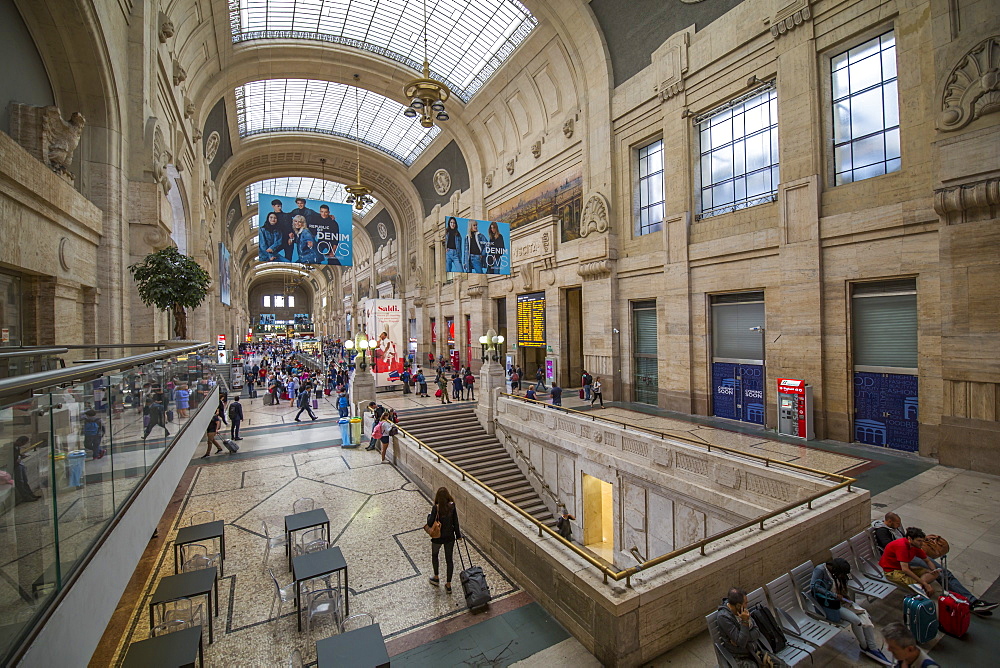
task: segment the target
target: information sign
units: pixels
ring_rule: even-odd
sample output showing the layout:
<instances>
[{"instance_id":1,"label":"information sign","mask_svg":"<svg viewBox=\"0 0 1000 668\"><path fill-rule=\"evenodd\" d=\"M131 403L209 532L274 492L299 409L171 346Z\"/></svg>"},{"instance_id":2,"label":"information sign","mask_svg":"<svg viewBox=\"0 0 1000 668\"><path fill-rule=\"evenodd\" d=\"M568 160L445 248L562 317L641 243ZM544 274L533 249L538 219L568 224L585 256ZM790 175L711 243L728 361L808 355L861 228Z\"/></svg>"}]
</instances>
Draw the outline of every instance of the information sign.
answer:
<instances>
[{"instance_id":1,"label":"information sign","mask_svg":"<svg viewBox=\"0 0 1000 668\"><path fill-rule=\"evenodd\" d=\"M546 321L545 316L545 292L517 295L517 331L518 337L517 341L519 346L534 347L545 347L546 343L545 336Z\"/></svg>"}]
</instances>

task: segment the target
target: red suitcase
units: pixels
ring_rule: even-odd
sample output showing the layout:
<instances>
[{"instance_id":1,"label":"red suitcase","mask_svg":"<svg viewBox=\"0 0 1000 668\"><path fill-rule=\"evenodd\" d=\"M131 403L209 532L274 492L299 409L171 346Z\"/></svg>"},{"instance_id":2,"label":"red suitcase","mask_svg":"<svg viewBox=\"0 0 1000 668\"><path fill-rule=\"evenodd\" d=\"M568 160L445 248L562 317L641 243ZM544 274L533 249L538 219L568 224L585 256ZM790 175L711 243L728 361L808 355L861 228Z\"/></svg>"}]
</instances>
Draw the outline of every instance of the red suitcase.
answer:
<instances>
[{"instance_id":1,"label":"red suitcase","mask_svg":"<svg viewBox=\"0 0 1000 668\"><path fill-rule=\"evenodd\" d=\"M938 598L938 611L939 627L941 631L955 637L961 637L965 635L970 625L970 604L966 598L947 589L948 583L947 578L942 577L944 588L943 595ZM942 567L947 573L947 565L946 558L942 558Z\"/></svg>"}]
</instances>

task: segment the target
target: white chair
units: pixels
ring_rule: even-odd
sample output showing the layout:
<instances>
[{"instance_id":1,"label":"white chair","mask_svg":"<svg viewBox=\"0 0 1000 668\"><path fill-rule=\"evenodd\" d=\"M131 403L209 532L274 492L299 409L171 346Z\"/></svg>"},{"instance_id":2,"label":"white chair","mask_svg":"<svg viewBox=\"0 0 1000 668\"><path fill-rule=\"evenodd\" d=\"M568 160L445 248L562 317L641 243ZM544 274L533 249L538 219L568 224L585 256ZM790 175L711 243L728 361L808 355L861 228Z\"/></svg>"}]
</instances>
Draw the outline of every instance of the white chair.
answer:
<instances>
[{"instance_id":1,"label":"white chair","mask_svg":"<svg viewBox=\"0 0 1000 668\"><path fill-rule=\"evenodd\" d=\"M293 504L292 514L296 514L310 511L315 509L315 502L312 498L304 497L296 500Z\"/></svg>"},{"instance_id":2,"label":"white chair","mask_svg":"<svg viewBox=\"0 0 1000 668\"><path fill-rule=\"evenodd\" d=\"M171 619L153 627L150 631L150 637L156 637L168 634L177 631L186 629L191 627L191 625L188 621L180 619Z\"/></svg>"},{"instance_id":3,"label":"white chair","mask_svg":"<svg viewBox=\"0 0 1000 668\"><path fill-rule=\"evenodd\" d=\"M725 648L722 643L722 635L717 623L718 609L705 617L711 640L712 641L719 668L734 668L738 666L737 662L731 654Z\"/></svg>"},{"instance_id":4,"label":"white chair","mask_svg":"<svg viewBox=\"0 0 1000 668\"><path fill-rule=\"evenodd\" d=\"M339 627L340 633L345 633L352 630L375 624L375 617L370 613L357 613L342 620Z\"/></svg>"},{"instance_id":5,"label":"white chair","mask_svg":"<svg viewBox=\"0 0 1000 668\"><path fill-rule=\"evenodd\" d=\"M294 582L284 586L280 585L277 579L270 568L266 568L275 588L275 592L269 612L269 620L274 619L275 606L277 605L277 617L280 618L283 605L287 603L293 604L295 599Z\"/></svg>"},{"instance_id":6,"label":"white chair","mask_svg":"<svg viewBox=\"0 0 1000 668\"><path fill-rule=\"evenodd\" d=\"M854 590L871 600L879 600L886 597L895 590L895 586L883 580L877 580L866 576L858 564L852 549L846 540L834 546L830 551L832 558L838 558L843 559L851 565L852 570L849 576L849 582Z\"/></svg>"},{"instance_id":7,"label":"white chair","mask_svg":"<svg viewBox=\"0 0 1000 668\"><path fill-rule=\"evenodd\" d=\"M190 517L188 525L193 526L199 524L211 522L215 521L215 515L213 511L202 511L195 513Z\"/></svg>"},{"instance_id":8,"label":"white chair","mask_svg":"<svg viewBox=\"0 0 1000 668\"><path fill-rule=\"evenodd\" d=\"M283 535L275 537L270 536L269 529L266 521L262 521L262 530L265 540L265 549L262 562L263 566L262 566L266 571L270 550L273 548L282 547L286 545L286 537Z\"/></svg>"},{"instance_id":9,"label":"white chair","mask_svg":"<svg viewBox=\"0 0 1000 668\"><path fill-rule=\"evenodd\" d=\"M215 553L210 553L207 547L201 544L195 544L181 545L181 572L185 573L219 566L221 562L221 554L217 552ZM216 573L217 579L219 575L218 569Z\"/></svg>"},{"instance_id":10,"label":"white chair","mask_svg":"<svg viewBox=\"0 0 1000 668\"><path fill-rule=\"evenodd\" d=\"M801 598L800 602L804 611L810 616L818 620L840 628L846 628L850 626L847 622L836 623L828 620L819 603L812 594L810 583L815 566L810 560L790 570L790 574L793 580L795 587Z\"/></svg>"},{"instance_id":11,"label":"white chair","mask_svg":"<svg viewBox=\"0 0 1000 668\"><path fill-rule=\"evenodd\" d=\"M776 653L761 633L762 640L773 653L792 667L807 657L814 663L812 655L815 648L794 634L783 631L785 636L786 647ZM763 588L759 588L747 594L746 609L751 610L757 605L770 610ZM777 621L778 617L771 611Z\"/></svg>"},{"instance_id":12,"label":"white chair","mask_svg":"<svg viewBox=\"0 0 1000 668\"><path fill-rule=\"evenodd\" d=\"M332 617L335 625L340 628L341 593L339 588L325 588L312 591L305 595L307 600L306 615L306 631L311 632L311 625L314 618L326 615Z\"/></svg>"},{"instance_id":13,"label":"white chair","mask_svg":"<svg viewBox=\"0 0 1000 668\"><path fill-rule=\"evenodd\" d=\"M306 554L308 552L318 551L320 549L326 549L329 545L325 538L325 533L323 528L316 528L304 532L299 535L299 540L297 544L293 546L294 550L294 555ZM321 547L316 546L321 543Z\"/></svg>"},{"instance_id":14,"label":"white chair","mask_svg":"<svg viewBox=\"0 0 1000 668\"><path fill-rule=\"evenodd\" d=\"M801 606L800 599L796 592L794 582L791 576L786 573L769 583L764 587L772 608L777 614L778 620L786 634L791 633L817 647L821 646L837 635L841 629L827 622L810 617Z\"/></svg>"},{"instance_id":15,"label":"white chair","mask_svg":"<svg viewBox=\"0 0 1000 668\"><path fill-rule=\"evenodd\" d=\"M870 536L867 531L863 531L849 538L848 542L854 555L861 574L871 579L884 582L890 582L885 578L883 569L878 564L879 559L875 554Z\"/></svg>"},{"instance_id":16,"label":"white chair","mask_svg":"<svg viewBox=\"0 0 1000 668\"><path fill-rule=\"evenodd\" d=\"M189 627L199 625L204 626L203 604L194 602L191 598L183 598L159 604L154 609L154 615L157 620L155 626L174 626L173 630L182 630L176 626L178 622L186 623Z\"/></svg>"}]
</instances>

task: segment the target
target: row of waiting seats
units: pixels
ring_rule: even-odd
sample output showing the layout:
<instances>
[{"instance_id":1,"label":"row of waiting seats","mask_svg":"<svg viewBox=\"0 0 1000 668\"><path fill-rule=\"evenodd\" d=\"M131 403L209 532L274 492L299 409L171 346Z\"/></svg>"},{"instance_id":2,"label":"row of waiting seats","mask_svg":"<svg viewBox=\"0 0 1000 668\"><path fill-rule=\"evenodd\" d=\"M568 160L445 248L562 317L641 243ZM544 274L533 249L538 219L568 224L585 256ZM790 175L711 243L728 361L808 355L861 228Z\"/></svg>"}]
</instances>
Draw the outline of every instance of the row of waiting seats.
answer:
<instances>
[{"instance_id":1,"label":"row of waiting seats","mask_svg":"<svg viewBox=\"0 0 1000 668\"><path fill-rule=\"evenodd\" d=\"M851 625L845 622L835 623L827 620L821 608L810 592L810 583L814 565L812 561L807 561L765 585L747 594L747 610L759 604L770 610L781 627L787 641L786 648L773 653L792 667L807 658L811 661L813 652ZM865 530L831 548L831 558L843 558L850 564L852 570L850 583L852 591L871 600L884 599L894 591L904 589L886 579L876 557L870 532ZM716 622L717 610L705 617L720 668L739 665L722 644L721 632Z\"/></svg>"}]
</instances>

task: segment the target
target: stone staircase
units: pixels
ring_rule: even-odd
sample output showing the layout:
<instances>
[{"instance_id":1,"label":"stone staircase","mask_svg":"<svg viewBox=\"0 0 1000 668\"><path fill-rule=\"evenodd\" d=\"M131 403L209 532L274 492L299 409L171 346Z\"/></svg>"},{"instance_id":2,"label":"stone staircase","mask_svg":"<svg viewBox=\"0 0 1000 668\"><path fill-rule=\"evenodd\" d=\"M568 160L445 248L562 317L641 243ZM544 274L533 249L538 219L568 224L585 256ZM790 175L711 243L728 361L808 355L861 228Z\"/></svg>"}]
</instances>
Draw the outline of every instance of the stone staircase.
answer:
<instances>
[{"instance_id":1,"label":"stone staircase","mask_svg":"<svg viewBox=\"0 0 1000 668\"><path fill-rule=\"evenodd\" d=\"M408 432L476 477L539 521L554 528L556 520L513 460L496 437L487 434L482 428L474 412L474 403L464 403L453 406L438 408L425 408L398 412L400 426Z\"/></svg>"}]
</instances>

